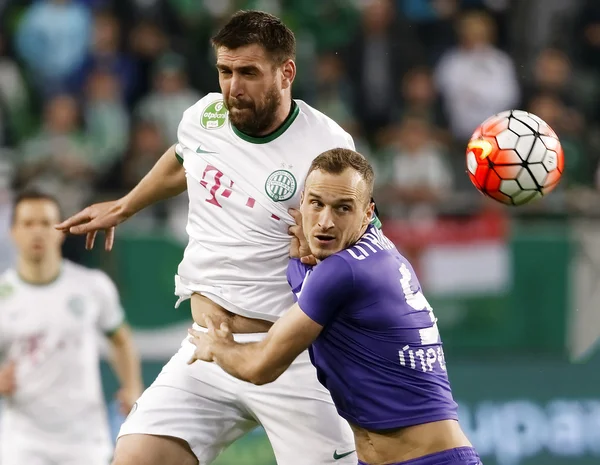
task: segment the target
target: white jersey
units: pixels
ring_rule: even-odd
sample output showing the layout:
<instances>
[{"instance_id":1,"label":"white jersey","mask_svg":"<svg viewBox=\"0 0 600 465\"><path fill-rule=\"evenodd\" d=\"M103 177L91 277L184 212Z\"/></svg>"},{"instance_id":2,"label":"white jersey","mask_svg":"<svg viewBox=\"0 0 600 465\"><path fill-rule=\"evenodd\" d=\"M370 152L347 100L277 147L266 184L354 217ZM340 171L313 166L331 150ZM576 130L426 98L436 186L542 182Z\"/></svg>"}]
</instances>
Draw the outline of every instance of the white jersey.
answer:
<instances>
[{"instance_id":1,"label":"white jersey","mask_svg":"<svg viewBox=\"0 0 600 465\"><path fill-rule=\"evenodd\" d=\"M88 269L64 260L61 266L61 273L55 281L46 285L29 284L20 279L15 270L9 270L0 276L0 364L10 360L16 363L16 392L5 399L2 414L2 440L8 440L9 433L29 434L34 440L78 444L90 443L110 445L110 436L99 370L99 332L111 333L121 325L124 317L115 285L103 271Z\"/></svg>"},{"instance_id":2,"label":"white jersey","mask_svg":"<svg viewBox=\"0 0 600 465\"><path fill-rule=\"evenodd\" d=\"M290 239L287 228L294 223L287 209L299 206L305 177L312 160L325 151L337 147L355 149L351 136L332 120L302 101L294 100L292 112L281 128L269 136L256 138L245 135L230 124L221 93L210 93L184 113L178 132L177 154L183 161L188 183L189 209L187 228L189 239L176 279L176 293L182 300L197 292L204 294L230 311L247 317L275 321L294 303L286 278Z\"/></svg>"}]
</instances>

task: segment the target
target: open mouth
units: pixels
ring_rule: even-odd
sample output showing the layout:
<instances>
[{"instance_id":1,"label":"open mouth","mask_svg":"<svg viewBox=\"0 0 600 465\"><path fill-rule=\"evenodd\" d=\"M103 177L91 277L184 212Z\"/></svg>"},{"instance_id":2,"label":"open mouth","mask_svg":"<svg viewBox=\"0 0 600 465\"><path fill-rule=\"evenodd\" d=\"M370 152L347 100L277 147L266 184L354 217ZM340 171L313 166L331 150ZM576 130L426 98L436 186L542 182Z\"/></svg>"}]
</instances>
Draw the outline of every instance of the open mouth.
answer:
<instances>
[{"instance_id":1,"label":"open mouth","mask_svg":"<svg viewBox=\"0 0 600 465\"><path fill-rule=\"evenodd\" d=\"M333 242L335 239L335 237L330 235L318 234L319 235L315 235L315 237L319 243L326 244Z\"/></svg>"}]
</instances>

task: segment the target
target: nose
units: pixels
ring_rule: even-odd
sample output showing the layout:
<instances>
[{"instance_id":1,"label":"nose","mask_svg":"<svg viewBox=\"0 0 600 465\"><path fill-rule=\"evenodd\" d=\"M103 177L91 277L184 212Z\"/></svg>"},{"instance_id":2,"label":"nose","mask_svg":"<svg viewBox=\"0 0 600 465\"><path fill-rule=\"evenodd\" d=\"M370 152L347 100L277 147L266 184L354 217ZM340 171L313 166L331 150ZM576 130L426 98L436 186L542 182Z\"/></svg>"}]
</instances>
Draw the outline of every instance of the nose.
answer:
<instances>
[{"instance_id":1,"label":"nose","mask_svg":"<svg viewBox=\"0 0 600 465\"><path fill-rule=\"evenodd\" d=\"M230 83L230 95L237 98L243 95L244 94L243 89L242 81L239 76L235 73L234 73L231 78Z\"/></svg>"},{"instance_id":2,"label":"nose","mask_svg":"<svg viewBox=\"0 0 600 465\"><path fill-rule=\"evenodd\" d=\"M330 229L334 227L334 223L333 218L332 211L330 207L325 207L327 208L323 208L319 215L318 222L318 227L325 231Z\"/></svg>"}]
</instances>

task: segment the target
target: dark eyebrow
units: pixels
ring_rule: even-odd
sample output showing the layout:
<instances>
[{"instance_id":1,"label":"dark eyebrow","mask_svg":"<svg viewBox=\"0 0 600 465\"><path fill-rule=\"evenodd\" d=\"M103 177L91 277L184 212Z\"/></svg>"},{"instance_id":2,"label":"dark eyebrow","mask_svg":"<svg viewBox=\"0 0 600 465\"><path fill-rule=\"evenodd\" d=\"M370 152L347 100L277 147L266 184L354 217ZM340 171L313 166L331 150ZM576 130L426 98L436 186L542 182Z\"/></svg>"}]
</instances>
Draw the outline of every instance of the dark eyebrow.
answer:
<instances>
[{"instance_id":1,"label":"dark eyebrow","mask_svg":"<svg viewBox=\"0 0 600 465\"><path fill-rule=\"evenodd\" d=\"M247 66L242 66L235 68L235 70L242 73L255 72L260 72L259 68L257 66L253 65L245 65ZM216 68L222 71L226 71L230 72L231 68L228 66L221 64L217 63Z\"/></svg>"}]
</instances>

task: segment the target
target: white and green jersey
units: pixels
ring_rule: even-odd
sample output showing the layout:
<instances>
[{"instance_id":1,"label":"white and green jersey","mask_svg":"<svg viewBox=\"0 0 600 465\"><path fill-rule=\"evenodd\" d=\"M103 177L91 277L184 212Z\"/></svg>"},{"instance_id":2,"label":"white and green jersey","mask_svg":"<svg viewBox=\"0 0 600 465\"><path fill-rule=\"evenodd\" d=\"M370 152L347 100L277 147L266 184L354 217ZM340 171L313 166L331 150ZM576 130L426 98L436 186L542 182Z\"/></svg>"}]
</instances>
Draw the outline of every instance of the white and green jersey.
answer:
<instances>
[{"instance_id":1,"label":"white and green jersey","mask_svg":"<svg viewBox=\"0 0 600 465\"><path fill-rule=\"evenodd\" d=\"M80 266L65 260L61 266L61 273L54 282L44 285L35 285L22 281L15 270L11 269L0 275L0 365L11 359L16 365L16 390L13 395L3 398L2 424L0 441L9 441L12 433L43 442L55 440L63 444L111 444L99 369L99 333L111 333L121 325L124 317L116 287L105 273Z\"/></svg>"},{"instance_id":2,"label":"white and green jersey","mask_svg":"<svg viewBox=\"0 0 600 465\"><path fill-rule=\"evenodd\" d=\"M300 100L294 101L290 115L281 127L271 135L259 138L247 136L231 125L220 93L210 93L184 113L178 132L177 156L183 161L188 183L189 209L187 228L189 239L176 279L176 294L183 300L195 292L204 294L231 312L248 317L276 321L294 302L286 277L290 240L287 229L294 221L287 211L291 207L298 207L305 177L312 160L324 151L338 147L354 149L352 137L332 120Z\"/></svg>"}]
</instances>

